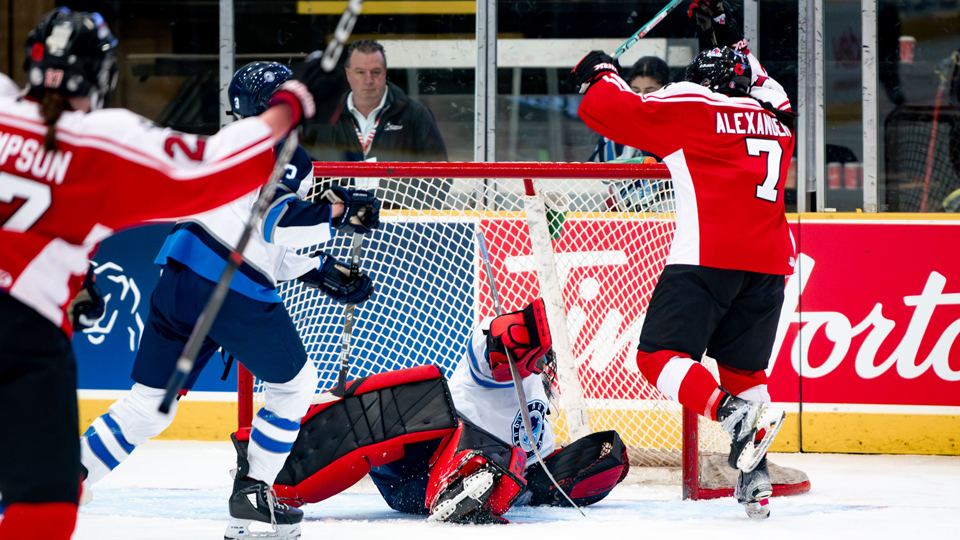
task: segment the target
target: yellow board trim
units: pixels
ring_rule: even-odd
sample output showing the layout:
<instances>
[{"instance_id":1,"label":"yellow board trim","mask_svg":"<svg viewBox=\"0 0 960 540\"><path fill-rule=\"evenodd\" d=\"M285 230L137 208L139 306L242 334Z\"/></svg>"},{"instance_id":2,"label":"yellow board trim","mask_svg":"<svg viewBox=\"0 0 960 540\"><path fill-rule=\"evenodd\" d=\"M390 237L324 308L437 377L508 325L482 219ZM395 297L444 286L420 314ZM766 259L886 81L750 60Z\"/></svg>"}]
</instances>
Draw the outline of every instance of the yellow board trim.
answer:
<instances>
[{"instance_id":1,"label":"yellow board trim","mask_svg":"<svg viewBox=\"0 0 960 540\"><path fill-rule=\"evenodd\" d=\"M904 414L804 412L802 417L803 425L803 451L812 452L890 454L960 455L960 415L924 415Z\"/></svg>"},{"instance_id":2,"label":"yellow board trim","mask_svg":"<svg viewBox=\"0 0 960 540\"><path fill-rule=\"evenodd\" d=\"M205 401L182 401L178 406L176 416L171 426L155 439L162 440L230 441L230 434L237 430L238 411L236 402ZM87 399L78 399L80 433L82 434L97 417L108 412L108 407L117 400Z\"/></svg>"},{"instance_id":3,"label":"yellow board trim","mask_svg":"<svg viewBox=\"0 0 960 540\"><path fill-rule=\"evenodd\" d=\"M804 412L802 416L803 452L839 453L950 455L960 455L960 415L926 415L904 414ZM237 404L233 402L205 401L184 401L179 404L175 421L156 439L166 440L228 441L230 436L237 428ZM788 413L784 425L770 449L773 452L800 452L801 414ZM628 423L635 426L638 419L632 415L655 416L659 414L643 411L606 411L604 425L595 427L595 431L614 429L626 435ZM79 399L80 434L99 416L107 412L109 407L115 400ZM563 413L554 419L554 430L559 443L568 443ZM668 436L666 440L660 442L665 449L679 449L679 436ZM626 440L628 445L644 445L638 441Z\"/></svg>"},{"instance_id":4,"label":"yellow board trim","mask_svg":"<svg viewBox=\"0 0 960 540\"><path fill-rule=\"evenodd\" d=\"M442 15L449 14L474 15L476 11L476 1L447 0L431 1L393 1L373 0L364 2L361 11L362 15ZM297 2L297 13L301 15L340 15L346 8L348 2L328 0L310 1L301 0Z\"/></svg>"}]
</instances>

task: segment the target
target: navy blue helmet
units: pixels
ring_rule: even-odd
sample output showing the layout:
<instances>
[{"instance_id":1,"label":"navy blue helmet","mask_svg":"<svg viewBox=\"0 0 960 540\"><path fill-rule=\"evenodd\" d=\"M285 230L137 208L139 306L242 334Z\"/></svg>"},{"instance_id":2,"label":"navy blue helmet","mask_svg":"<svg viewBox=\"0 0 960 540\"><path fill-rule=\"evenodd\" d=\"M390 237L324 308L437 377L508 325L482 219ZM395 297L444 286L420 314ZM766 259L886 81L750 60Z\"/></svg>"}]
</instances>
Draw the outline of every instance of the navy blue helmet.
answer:
<instances>
[{"instance_id":1,"label":"navy blue helmet","mask_svg":"<svg viewBox=\"0 0 960 540\"><path fill-rule=\"evenodd\" d=\"M230 84L228 91L232 112L240 116L246 117L259 115L266 110L269 99L281 84L292 77L291 71L280 63L272 62L253 62L243 67L236 72Z\"/></svg>"},{"instance_id":2,"label":"navy blue helmet","mask_svg":"<svg viewBox=\"0 0 960 540\"><path fill-rule=\"evenodd\" d=\"M26 57L24 65L31 93L43 90L50 90L68 96L83 96L91 98L93 110L99 108L116 85L118 70L116 60L117 41L99 13L74 12L64 6L47 13L41 22L29 33L26 43Z\"/></svg>"}]
</instances>

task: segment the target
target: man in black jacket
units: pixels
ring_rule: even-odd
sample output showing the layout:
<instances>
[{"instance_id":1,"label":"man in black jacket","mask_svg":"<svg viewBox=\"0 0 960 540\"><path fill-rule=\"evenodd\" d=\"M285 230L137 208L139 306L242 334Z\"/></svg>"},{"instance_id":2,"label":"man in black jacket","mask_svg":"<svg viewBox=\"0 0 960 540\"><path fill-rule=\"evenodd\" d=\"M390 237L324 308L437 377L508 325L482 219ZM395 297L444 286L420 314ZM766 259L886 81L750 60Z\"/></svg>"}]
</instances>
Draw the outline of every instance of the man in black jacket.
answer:
<instances>
[{"instance_id":1,"label":"man in black jacket","mask_svg":"<svg viewBox=\"0 0 960 540\"><path fill-rule=\"evenodd\" d=\"M302 143L315 161L389 161L412 162L447 161L447 152L432 113L424 106L412 100L397 86L386 81L386 61L383 46L374 40L365 39L354 42L346 49L344 71L351 90L343 95L329 123L312 126L305 135ZM366 189L376 189L386 207L421 208L442 205L450 186L450 180L428 179L404 179L400 180L380 180L379 186L366 184L356 186Z\"/></svg>"}]
</instances>

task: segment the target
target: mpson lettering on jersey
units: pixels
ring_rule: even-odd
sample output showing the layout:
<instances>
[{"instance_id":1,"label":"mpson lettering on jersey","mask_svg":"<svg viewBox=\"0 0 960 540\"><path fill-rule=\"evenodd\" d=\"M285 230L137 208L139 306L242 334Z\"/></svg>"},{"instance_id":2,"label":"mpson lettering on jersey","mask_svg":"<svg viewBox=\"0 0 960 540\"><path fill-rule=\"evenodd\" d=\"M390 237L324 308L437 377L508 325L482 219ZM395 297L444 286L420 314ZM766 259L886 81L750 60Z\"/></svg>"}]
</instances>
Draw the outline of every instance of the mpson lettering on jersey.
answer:
<instances>
[{"instance_id":1,"label":"mpson lettering on jersey","mask_svg":"<svg viewBox=\"0 0 960 540\"><path fill-rule=\"evenodd\" d=\"M716 112L716 132L727 134L749 134L784 137L790 136L789 131L777 119L765 114L757 112L727 113Z\"/></svg>"},{"instance_id":2,"label":"mpson lettering on jersey","mask_svg":"<svg viewBox=\"0 0 960 540\"><path fill-rule=\"evenodd\" d=\"M18 172L31 175L49 182L54 182L58 185L63 182L72 157L72 151L65 152L58 150L48 153L43 146L42 140L34 138L25 138L18 134L4 133L0 132L0 166L4 165L13 158L13 166Z\"/></svg>"}]
</instances>

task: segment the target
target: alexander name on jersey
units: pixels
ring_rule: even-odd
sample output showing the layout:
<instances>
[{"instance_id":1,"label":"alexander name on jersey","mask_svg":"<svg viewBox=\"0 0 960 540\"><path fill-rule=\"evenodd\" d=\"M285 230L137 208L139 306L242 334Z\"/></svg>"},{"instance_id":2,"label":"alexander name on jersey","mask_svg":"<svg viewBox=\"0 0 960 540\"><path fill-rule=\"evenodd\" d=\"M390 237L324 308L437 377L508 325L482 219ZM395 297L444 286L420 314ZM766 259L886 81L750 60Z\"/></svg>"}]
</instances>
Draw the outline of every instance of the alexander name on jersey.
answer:
<instances>
[{"instance_id":1,"label":"alexander name on jersey","mask_svg":"<svg viewBox=\"0 0 960 540\"><path fill-rule=\"evenodd\" d=\"M13 165L18 172L30 175L38 179L53 182L58 185L62 184L73 155L71 151L63 152L59 150L52 152L46 152L40 139L34 138L25 138L18 134L0 132L0 166L4 165L11 159L15 159Z\"/></svg>"},{"instance_id":2,"label":"alexander name on jersey","mask_svg":"<svg viewBox=\"0 0 960 540\"><path fill-rule=\"evenodd\" d=\"M790 131L783 124L769 114L749 112L730 113L726 112L716 112L716 134L751 134L782 137L791 137Z\"/></svg>"}]
</instances>

